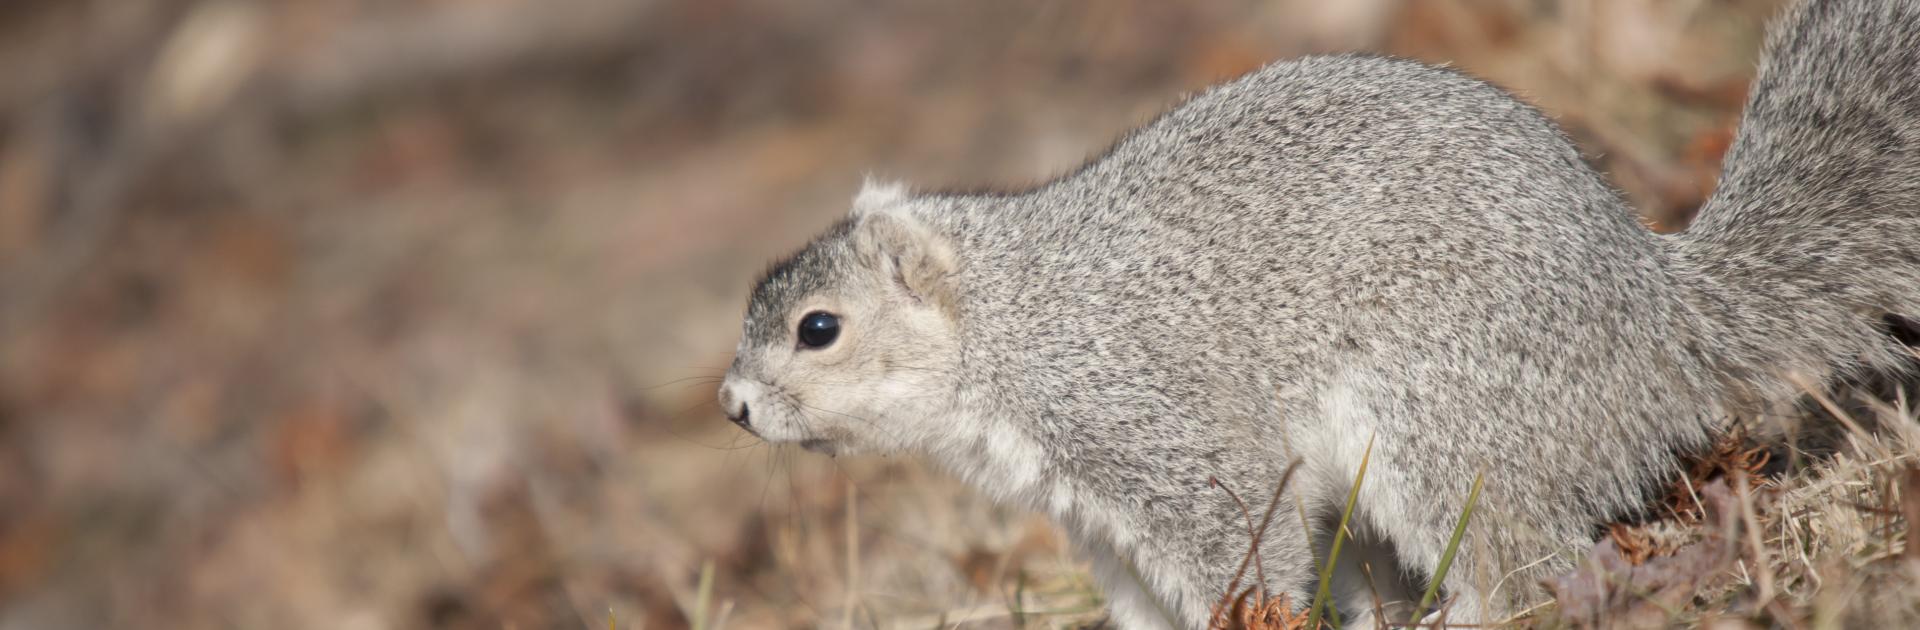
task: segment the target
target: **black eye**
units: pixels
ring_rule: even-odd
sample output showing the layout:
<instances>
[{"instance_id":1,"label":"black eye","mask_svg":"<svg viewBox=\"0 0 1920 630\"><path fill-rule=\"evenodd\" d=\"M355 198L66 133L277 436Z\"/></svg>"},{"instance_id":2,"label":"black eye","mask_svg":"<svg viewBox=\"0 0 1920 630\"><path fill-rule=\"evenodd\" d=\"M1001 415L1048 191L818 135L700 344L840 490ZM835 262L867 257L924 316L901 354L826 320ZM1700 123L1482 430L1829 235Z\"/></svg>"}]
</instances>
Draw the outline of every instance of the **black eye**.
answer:
<instances>
[{"instance_id":1,"label":"black eye","mask_svg":"<svg viewBox=\"0 0 1920 630\"><path fill-rule=\"evenodd\" d=\"M836 340L839 332L839 322L837 317L829 313L823 312L812 312L804 316L799 325L798 336L800 343L804 346L812 348L822 348L828 346Z\"/></svg>"}]
</instances>

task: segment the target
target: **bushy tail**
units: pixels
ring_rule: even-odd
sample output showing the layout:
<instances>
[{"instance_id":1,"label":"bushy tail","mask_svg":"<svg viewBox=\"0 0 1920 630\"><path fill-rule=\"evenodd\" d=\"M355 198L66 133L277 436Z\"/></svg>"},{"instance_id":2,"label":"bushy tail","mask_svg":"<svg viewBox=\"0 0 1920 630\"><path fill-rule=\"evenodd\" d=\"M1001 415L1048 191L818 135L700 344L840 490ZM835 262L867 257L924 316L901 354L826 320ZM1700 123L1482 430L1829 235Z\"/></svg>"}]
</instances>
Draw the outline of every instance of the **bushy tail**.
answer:
<instances>
[{"instance_id":1,"label":"bushy tail","mask_svg":"<svg viewBox=\"0 0 1920 630\"><path fill-rule=\"evenodd\" d=\"M1888 331L1905 317L1920 316L1920 0L1804 0L1786 12L1774 27L1717 191L1688 231L1674 237L1682 272L1697 283L1697 305L1716 326L1718 339L1702 339L1726 354L1724 367L1741 380L1770 381L1764 377L1788 373L1816 375L1898 367L1913 357Z\"/></svg>"}]
</instances>

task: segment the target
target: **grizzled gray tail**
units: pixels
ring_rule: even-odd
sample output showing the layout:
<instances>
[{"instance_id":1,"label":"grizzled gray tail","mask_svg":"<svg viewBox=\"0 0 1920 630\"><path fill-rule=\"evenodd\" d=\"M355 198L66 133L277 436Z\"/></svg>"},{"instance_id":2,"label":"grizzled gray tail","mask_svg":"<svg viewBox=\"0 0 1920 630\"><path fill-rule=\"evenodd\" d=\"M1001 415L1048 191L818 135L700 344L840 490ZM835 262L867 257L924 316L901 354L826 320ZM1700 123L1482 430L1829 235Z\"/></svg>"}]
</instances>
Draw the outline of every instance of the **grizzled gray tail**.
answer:
<instances>
[{"instance_id":1,"label":"grizzled gray tail","mask_svg":"<svg viewBox=\"0 0 1920 630\"><path fill-rule=\"evenodd\" d=\"M1751 394L1782 394L1790 384L1770 377L1785 373L1844 375L1862 370L1899 368L1913 358L1889 333L1920 315L1920 0L1842 0L1799 2L1773 30L1719 186L1689 230L1671 238L1680 274L1696 286L1694 307L1714 323L1719 338L1700 340L1721 355L1718 365L1732 382L1773 383Z\"/></svg>"}]
</instances>

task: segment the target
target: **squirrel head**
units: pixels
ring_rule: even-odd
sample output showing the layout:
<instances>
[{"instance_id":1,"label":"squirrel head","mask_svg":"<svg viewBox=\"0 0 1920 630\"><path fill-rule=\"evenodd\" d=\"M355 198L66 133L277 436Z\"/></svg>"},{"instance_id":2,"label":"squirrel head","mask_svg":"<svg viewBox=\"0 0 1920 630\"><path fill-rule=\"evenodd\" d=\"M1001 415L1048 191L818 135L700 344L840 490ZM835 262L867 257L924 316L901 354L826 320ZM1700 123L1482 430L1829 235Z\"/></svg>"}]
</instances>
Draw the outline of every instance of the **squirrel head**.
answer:
<instances>
[{"instance_id":1,"label":"squirrel head","mask_svg":"<svg viewBox=\"0 0 1920 630\"><path fill-rule=\"evenodd\" d=\"M797 443L809 450L826 453L887 452L928 448L943 433L940 418L954 405L959 363L957 261L950 242L916 218L916 203L901 186L867 184L855 200L850 216L771 269L753 290L735 357L719 391L721 410L733 421L771 443Z\"/></svg>"}]
</instances>

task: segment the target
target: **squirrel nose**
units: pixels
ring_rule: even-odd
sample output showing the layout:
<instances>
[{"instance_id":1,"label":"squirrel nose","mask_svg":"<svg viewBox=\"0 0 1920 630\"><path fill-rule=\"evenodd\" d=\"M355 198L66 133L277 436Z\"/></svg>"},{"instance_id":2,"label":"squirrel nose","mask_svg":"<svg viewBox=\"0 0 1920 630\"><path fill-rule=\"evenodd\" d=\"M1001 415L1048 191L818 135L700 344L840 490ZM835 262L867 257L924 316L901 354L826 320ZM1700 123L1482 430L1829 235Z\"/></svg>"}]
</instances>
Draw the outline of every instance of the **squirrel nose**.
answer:
<instances>
[{"instance_id":1,"label":"squirrel nose","mask_svg":"<svg viewBox=\"0 0 1920 630\"><path fill-rule=\"evenodd\" d=\"M751 421L749 408L744 398L736 390L738 384L730 378L721 387L719 391L719 401L721 409L730 421L744 428L750 428Z\"/></svg>"},{"instance_id":2,"label":"squirrel nose","mask_svg":"<svg viewBox=\"0 0 1920 630\"><path fill-rule=\"evenodd\" d=\"M746 403L743 402L738 405L737 409L728 411L728 418L733 422L743 428L750 428L750 411Z\"/></svg>"}]
</instances>

